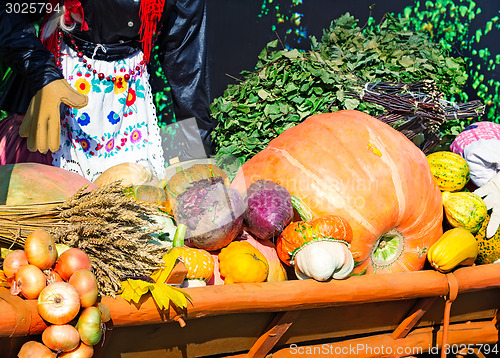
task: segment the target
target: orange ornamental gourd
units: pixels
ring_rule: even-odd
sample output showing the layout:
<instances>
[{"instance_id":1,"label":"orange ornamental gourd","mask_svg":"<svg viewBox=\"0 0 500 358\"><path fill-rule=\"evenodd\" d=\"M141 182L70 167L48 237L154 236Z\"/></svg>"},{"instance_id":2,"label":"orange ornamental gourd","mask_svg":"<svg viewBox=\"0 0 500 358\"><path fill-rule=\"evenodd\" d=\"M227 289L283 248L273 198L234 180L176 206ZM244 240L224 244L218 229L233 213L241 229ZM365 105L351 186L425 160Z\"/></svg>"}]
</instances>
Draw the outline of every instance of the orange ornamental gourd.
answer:
<instances>
[{"instance_id":1,"label":"orange ornamental gourd","mask_svg":"<svg viewBox=\"0 0 500 358\"><path fill-rule=\"evenodd\" d=\"M354 110L344 110L333 113L326 113L312 116L296 126L287 130L269 143L268 147L257 154L242 166L231 185L243 193L253 181L264 179L271 180L287 188L290 194L300 199L310 210L314 218L329 215L337 215L346 220L352 228L353 238L350 249L355 261L354 274L421 270L425 263L427 250L442 234L442 212L441 193L432 174L426 157L423 152L401 133L370 115Z\"/></svg>"},{"instance_id":2,"label":"orange ornamental gourd","mask_svg":"<svg viewBox=\"0 0 500 358\"><path fill-rule=\"evenodd\" d=\"M331 279L342 279L347 277L352 271L354 267L354 261L351 253L348 248L352 240L352 229L347 221L337 216L329 215L308 221L291 222L282 232L277 241L277 251L280 258L285 263L294 267L296 275L300 279L313 278L318 281L325 281Z\"/></svg>"}]
</instances>

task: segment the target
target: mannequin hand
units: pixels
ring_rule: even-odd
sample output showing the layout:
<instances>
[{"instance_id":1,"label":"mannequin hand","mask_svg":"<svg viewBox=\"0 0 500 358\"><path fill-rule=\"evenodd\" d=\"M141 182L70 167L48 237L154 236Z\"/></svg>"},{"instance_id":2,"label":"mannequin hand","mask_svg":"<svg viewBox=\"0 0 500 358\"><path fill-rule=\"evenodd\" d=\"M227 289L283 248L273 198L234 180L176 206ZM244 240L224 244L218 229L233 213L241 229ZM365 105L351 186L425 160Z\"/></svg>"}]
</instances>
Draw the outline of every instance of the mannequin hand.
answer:
<instances>
[{"instance_id":1,"label":"mannequin hand","mask_svg":"<svg viewBox=\"0 0 500 358\"><path fill-rule=\"evenodd\" d=\"M474 193L483 198L484 201L488 210L492 208L492 212L486 231L486 238L490 238L495 234L497 230L500 225L500 172L499 172L483 186L475 190Z\"/></svg>"},{"instance_id":2,"label":"mannequin hand","mask_svg":"<svg viewBox=\"0 0 500 358\"><path fill-rule=\"evenodd\" d=\"M37 150L44 154L49 150L55 152L59 149L60 143L60 104L62 102L69 106L76 108L81 108L87 105L88 101L87 96L76 91L70 85L65 79L58 79L41 88L33 97L27 111L19 130L20 136L27 137L27 145L29 150L33 152Z\"/></svg>"}]
</instances>

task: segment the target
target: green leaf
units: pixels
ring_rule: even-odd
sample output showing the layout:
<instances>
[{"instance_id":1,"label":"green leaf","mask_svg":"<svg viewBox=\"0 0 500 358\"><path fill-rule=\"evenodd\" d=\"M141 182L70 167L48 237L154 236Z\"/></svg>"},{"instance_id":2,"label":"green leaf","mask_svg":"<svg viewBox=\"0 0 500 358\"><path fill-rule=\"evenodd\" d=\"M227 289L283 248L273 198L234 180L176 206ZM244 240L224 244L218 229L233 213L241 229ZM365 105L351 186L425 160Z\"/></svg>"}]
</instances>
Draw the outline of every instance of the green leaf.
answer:
<instances>
[{"instance_id":1,"label":"green leaf","mask_svg":"<svg viewBox=\"0 0 500 358\"><path fill-rule=\"evenodd\" d=\"M355 109L359 106L360 102L358 99L353 98L349 98L345 100L345 108L351 110Z\"/></svg>"}]
</instances>

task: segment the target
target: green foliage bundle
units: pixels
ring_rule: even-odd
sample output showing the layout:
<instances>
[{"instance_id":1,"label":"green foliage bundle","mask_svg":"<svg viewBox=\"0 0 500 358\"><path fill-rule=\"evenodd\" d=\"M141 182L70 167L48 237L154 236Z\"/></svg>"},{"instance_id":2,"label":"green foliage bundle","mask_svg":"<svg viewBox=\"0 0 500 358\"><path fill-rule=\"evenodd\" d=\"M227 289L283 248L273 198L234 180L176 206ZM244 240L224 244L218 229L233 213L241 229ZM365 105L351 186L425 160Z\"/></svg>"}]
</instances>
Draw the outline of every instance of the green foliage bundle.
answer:
<instances>
[{"instance_id":1,"label":"green foliage bundle","mask_svg":"<svg viewBox=\"0 0 500 358\"><path fill-rule=\"evenodd\" d=\"M304 52L296 50L273 50L278 44L278 40L269 43L260 54L254 71L243 71L241 82L229 85L223 95L211 103L211 113L219 123L212 136L216 145L218 158L237 157L242 164L267 146L270 141L285 130L294 126L313 114L344 109L357 109L373 115L382 114L382 107L366 102L361 102L346 93L360 93L367 82L389 81L410 83L425 79L433 80L444 94L451 97L460 92L467 79L464 62L461 58L449 57L439 45L431 42L426 32L414 32L407 30L408 20L386 15L380 24L359 28L357 19L347 13L332 22L329 29L324 30L321 42L311 37L311 50Z\"/></svg>"}]
</instances>

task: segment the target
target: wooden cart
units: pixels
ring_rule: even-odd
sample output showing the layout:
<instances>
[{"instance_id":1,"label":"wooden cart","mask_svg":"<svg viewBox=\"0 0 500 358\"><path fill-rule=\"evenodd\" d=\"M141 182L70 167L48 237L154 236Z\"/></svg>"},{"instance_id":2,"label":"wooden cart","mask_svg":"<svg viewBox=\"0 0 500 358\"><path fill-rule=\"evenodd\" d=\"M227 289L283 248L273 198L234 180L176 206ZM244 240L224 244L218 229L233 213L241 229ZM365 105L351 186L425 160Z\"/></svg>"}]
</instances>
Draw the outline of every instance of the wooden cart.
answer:
<instances>
[{"instance_id":1,"label":"wooden cart","mask_svg":"<svg viewBox=\"0 0 500 358\"><path fill-rule=\"evenodd\" d=\"M226 356L264 357L272 352L272 358L291 357L348 357L413 356L427 352L436 354L444 342L450 353L456 354L459 349L474 350L477 356L496 351L498 339L497 314L500 303L500 263L460 268L449 274L443 274L430 270L415 272L352 277L342 281L318 282L312 280L254 284L238 284L187 289L193 300L185 312L160 312L151 298L147 297L136 306L120 298L103 297L103 301L111 310L112 320L107 326L103 341L96 346L96 356L108 358L138 358ZM38 339L46 325L36 312L36 301L22 299L10 295L7 289L0 287L0 356L15 357L21 345L27 340Z\"/></svg>"}]
</instances>

